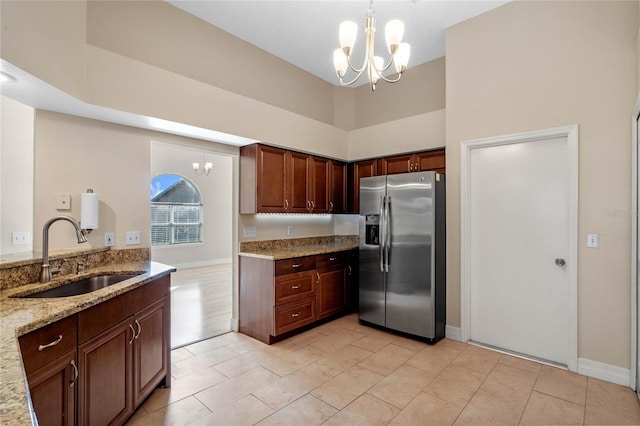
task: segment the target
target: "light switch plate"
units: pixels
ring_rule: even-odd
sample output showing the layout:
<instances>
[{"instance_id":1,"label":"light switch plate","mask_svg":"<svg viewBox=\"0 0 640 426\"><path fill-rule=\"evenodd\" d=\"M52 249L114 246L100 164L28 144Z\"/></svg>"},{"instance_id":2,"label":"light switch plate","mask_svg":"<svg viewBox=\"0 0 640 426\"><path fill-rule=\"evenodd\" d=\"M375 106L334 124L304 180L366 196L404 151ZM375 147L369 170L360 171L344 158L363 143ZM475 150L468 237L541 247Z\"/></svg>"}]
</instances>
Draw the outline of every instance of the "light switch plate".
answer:
<instances>
[{"instance_id":1,"label":"light switch plate","mask_svg":"<svg viewBox=\"0 0 640 426\"><path fill-rule=\"evenodd\" d=\"M125 235L125 245L140 245L141 243L140 231L127 231Z\"/></svg>"},{"instance_id":2,"label":"light switch plate","mask_svg":"<svg viewBox=\"0 0 640 426\"><path fill-rule=\"evenodd\" d=\"M587 234L587 247L590 248L598 248L599 246L599 234Z\"/></svg>"},{"instance_id":3,"label":"light switch plate","mask_svg":"<svg viewBox=\"0 0 640 426\"><path fill-rule=\"evenodd\" d=\"M12 245L26 245L30 243L30 232L26 231L22 231L24 232L12 232Z\"/></svg>"},{"instance_id":4,"label":"light switch plate","mask_svg":"<svg viewBox=\"0 0 640 426\"><path fill-rule=\"evenodd\" d=\"M66 211L71 210L71 198L70 194L57 194L56 197L56 209L59 210L64 210Z\"/></svg>"}]
</instances>

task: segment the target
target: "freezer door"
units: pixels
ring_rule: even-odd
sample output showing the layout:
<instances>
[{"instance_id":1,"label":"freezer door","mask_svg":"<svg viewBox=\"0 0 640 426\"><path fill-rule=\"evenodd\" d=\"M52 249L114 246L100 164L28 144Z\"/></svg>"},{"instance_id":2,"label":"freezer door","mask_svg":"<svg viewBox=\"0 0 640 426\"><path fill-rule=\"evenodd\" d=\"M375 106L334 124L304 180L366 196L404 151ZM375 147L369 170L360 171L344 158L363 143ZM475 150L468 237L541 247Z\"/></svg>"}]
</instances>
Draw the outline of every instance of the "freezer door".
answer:
<instances>
[{"instance_id":1,"label":"freezer door","mask_svg":"<svg viewBox=\"0 0 640 426\"><path fill-rule=\"evenodd\" d=\"M387 199L389 212L390 244L388 271L386 278L386 327L426 338L435 338L435 280L433 263L434 259L434 242L435 172L421 172L398 175L388 175L387 180Z\"/></svg>"},{"instance_id":2,"label":"freezer door","mask_svg":"<svg viewBox=\"0 0 640 426\"><path fill-rule=\"evenodd\" d=\"M359 262L359 316L360 320L383 326L385 325L385 285L384 274L381 269L381 256L382 242L380 233L383 225L381 214L382 201L385 196L386 176L364 178L360 179L360 220L359 225L360 229Z\"/></svg>"}]
</instances>

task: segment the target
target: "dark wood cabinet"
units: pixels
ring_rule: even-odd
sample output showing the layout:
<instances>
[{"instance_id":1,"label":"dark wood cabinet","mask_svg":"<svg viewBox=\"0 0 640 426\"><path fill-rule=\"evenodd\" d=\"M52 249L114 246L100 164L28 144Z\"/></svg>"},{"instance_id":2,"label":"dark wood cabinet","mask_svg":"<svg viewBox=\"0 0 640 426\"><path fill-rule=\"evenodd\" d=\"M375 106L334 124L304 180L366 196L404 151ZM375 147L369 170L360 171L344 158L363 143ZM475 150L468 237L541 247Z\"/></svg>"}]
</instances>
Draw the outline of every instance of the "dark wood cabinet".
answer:
<instances>
[{"instance_id":1,"label":"dark wood cabinet","mask_svg":"<svg viewBox=\"0 0 640 426\"><path fill-rule=\"evenodd\" d=\"M309 182L309 191L310 211L313 213L329 213L329 198L330 176L329 165L331 164L329 159L312 156L308 158L311 170Z\"/></svg>"},{"instance_id":2,"label":"dark wood cabinet","mask_svg":"<svg viewBox=\"0 0 640 426\"><path fill-rule=\"evenodd\" d=\"M27 375L32 404L38 420L38 424L43 426L56 425L72 426L76 424L75 406L76 400L76 381L78 374L76 363L76 351L72 350L43 366L39 369Z\"/></svg>"},{"instance_id":3,"label":"dark wood cabinet","mask_svg":"<svg viewBox=\"0 0 640 426\"><path fill-rule=\"evenodd\" d=\"M76 354L77 340L77 315L73 315L20 337L19 342L33 406L40 425L76 425L76 394L78 374Z\"/></svg>"},{"instance_id":4,"label":"dark wood cabinet","mask_svg":"<svg viewBox=\"0 0 640 426\"><path fill-rule=\"evenodd\" d=\"M369 160L358 161L350 164L349 175L349 199L348 212L357 214L359 211L359 202L360 180L361 178L375 176L379 175L378 170L378 159L371 159Z\"/></svg>"},{"instance_id":5,"label":"dark wood cabinet","mask_svg":"<svg viewBox=\"0 0 640 426\"><path fill-rule=\"evenodd\" d=\"M310 325L323 318L346 312L347 306L346 286L347 282L347 251L279 260L273 260L244 256L240 257L239 331L265 343L270 344L297 330Z\"/></svg>"},{"instance_id":6,"label":"dark wood cabinet","mask_svg":"<svg viewBox=\"0 0 640 426\"><path fill-rule=\"evenodd\" d=\"M80 373L79 392L78 420L80 425L95 425L122 424L134 411L132 392L133 356L133 342L135 338L135 330L132 325L134 317L129 317L79 346L78 351L79 373Z\"/></svg>"},{"instance_id":7,"label":"dark wood cabinet","mask_svg":"<svg viewBox=\"0 0 640 426\"><path fill-rule=\"evenodd\" d=\"M436 149L436 150L386 157L380 159L380 174L385 175L424 171L436 171L443 174L445 170L445 149Z\"/></svg>"},{"instance_id":8,"label":"dark wood cabinet","mask_svg":"<svg viewBox=\"0 0 640 426\"><path fill-rule=\"evenodd\" d=\"M78 313L78 365L80 376L78 390L78 424L122 424L159 384L170 385L169 296L170 277L166 276Z\"/></svg>"},{"instance_id":9,"label":"dark wood cabinet","mask_svg":"<svg viewBox=\"0 0 640 426\"><path fill-rule=\"evenodd\" d=\"M331 160L329 164L329 213L334 213L339 214L347 212L347 164L343 162L335 160Z\"/></svg>"},{"instance_id":10,"label":"dark wood cabinet","mask_svg":"<svg viewBox=\"0 0 640 426\"><path fill-rule=\"evenodd\" d=\"M259 213L315 213L344 212L345 198L346 163L298 152L257 144L240 147L240 213L246 214Z\"/></svg>"},{"instance_id":11,"label":"dark wood cabinet","mask_svg":"<svg viewBox=\"0 0 640 426\"><path fill-rule=\"evenodd\" d=\"M254 144L241 147L240 152L240 213L273 212L281 212L287 209L287 183L285 179L285 168L287 164L287 157L288 151L264 145Z\"/></svg>"},{"instance_id":12,"label":"dark wood cabinet","mask_svg":"<svg viewBox=\"0 0 640 426\"><path fill-rule=\"evenodd\" d=\"M359 308L359 249L349 250L347 257L347 275L346 280L347 306L348 312L357 312Z\"/></svg>"}]
</instances>

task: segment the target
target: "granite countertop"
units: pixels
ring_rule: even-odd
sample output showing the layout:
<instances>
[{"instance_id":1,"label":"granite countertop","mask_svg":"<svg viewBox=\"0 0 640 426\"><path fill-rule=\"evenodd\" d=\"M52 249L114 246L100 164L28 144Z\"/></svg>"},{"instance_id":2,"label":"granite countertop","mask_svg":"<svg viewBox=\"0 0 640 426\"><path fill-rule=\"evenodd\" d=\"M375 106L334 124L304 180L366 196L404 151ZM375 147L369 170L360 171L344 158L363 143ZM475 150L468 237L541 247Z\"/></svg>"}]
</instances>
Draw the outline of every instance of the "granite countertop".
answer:
<instances>
[{"instance_id":1,"label":"granite countertop","mask_svg":"<svg viewBox=\"0 0 640 426\"><path fill-rule=\"evenodd\" d=\"M173 267L150 261L114 264L88 269L81 277L89 277L102 274L127 273L141 273L138 276L90 293L76 296L57 298L15 298L11 296L27 294L64 284L72 280L77 280L80 275L68 275L57 277L49 284L34 283L0 291L0 424L22 425L27 424L36 424L27 391L27 387L18 340L20 336L136 288L141 286L159 277L167 275L175 271Z\"/></svg>"},{"instance_id":2,"label":"granite countertop","mask_svg":"<svg viewBox=\"0 0 640 426\"><path fill-rule=\"evenodd\" d=\"M325 237L309 238L294 240L275 240L251 243L242 243L238 255L248 257L253 257L271 260L279 260L314 255L336 252L337 251L346 251L358 248L359 244L356 236L345 236L343 237Z\"/></svg>"}]
</instances>

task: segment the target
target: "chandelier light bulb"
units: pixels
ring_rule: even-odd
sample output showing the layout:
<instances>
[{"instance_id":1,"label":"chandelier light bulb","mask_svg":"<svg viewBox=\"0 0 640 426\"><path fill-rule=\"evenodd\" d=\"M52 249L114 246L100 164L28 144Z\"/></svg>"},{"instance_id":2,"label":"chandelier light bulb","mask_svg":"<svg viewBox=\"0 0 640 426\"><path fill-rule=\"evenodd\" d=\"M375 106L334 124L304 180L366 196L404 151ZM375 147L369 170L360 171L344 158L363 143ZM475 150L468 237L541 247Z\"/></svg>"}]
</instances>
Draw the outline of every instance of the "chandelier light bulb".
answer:
<instances>
[{"instance_id":1,"label":"chandelier light bulb","mask_svg":"<svg viewBox=\"0 0 640 426\"><path fill-rule=\"evenodd\" d=\"M211 162L206 162L205 165L205 172L207 175L211 171L213 166Z\"/></svg>"},{"instance_id":2,"label":"chandelier light bulb","mask_svg":"<svg viewBox=\"0 0 640 426\"><path fill-rule=\"evenodd\" d=\"M394 54L397 48L401 44L404 33L404 23L401 21L396 19L388 22L385 27L385 37L389 53Z\"/></svg>"},{"instance_id":3,"label":"chandelier light bulb","mask_svg":"<svg viewBox=\"0 0 640 426\"><path fill-rule=\"evenodd\" d=\"M334 50L334 67L337 74L339 78L344 77L348 66L347 58L345 52L339 48Z\"/></svg>"},{"instance_id":4,"label":"chandelier light bulb","mask_svg":"<svg viewBox=\"0 0 640 426\"><path fill-rule=\"evenodd\" d=\"M195 172L198 172L200 165L198 162L193 162L192 165Z\"/></svg>"},{"instance_id":5,"label":"chandelier light bulb","mask_svg":"<svg viewBox=\"0 0 640 426\"><path fill-rule=\"evenodd\" d=\"M401 73L405 72L407 67L410 55L410 45L407 43L401 43L398 47L394 56L394 64L396 72L401 74Z\"/></svg>"},{"instance_id":6,"label":"chandelier light bulb","mask_svg":"<svg viewBox=\"0 0 640 426\"><path fill-rule=\"evenodd\" d=\"M351 21L345 21L340 24L339 31L339 39L341 48L344 50L346 55L350 55L352 49L355 44L357 38L357 34L358 26L355 22Z\"/></svg>"}]
</instances>

